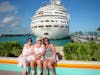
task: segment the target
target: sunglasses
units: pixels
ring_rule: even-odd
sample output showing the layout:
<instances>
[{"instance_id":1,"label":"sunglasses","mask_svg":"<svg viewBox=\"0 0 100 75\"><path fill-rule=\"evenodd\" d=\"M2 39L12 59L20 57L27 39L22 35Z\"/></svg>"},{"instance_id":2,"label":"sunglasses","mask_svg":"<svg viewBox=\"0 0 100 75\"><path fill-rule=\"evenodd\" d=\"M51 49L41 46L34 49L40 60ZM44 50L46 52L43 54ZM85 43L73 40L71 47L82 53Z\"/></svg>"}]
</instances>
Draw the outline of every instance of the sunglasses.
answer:
<instances>
[{"instance_id":1,"label":"sunglasses","mask_svg":"<svg viewBox=\"0 0 100 75\"><path fill-rule=\"evenodd\" d=\"M48 42L48 40L44 40L44 42Z\"/></svg>"},{"instance_id":2,"label":"sunglasses","mask_svg":"<svg viewBox=\"0 0 100 75\"><path fill-rule=\"evenodd\" d=\"M36 40L41 42L43 40Z\"/></svg>"}]
</instances>

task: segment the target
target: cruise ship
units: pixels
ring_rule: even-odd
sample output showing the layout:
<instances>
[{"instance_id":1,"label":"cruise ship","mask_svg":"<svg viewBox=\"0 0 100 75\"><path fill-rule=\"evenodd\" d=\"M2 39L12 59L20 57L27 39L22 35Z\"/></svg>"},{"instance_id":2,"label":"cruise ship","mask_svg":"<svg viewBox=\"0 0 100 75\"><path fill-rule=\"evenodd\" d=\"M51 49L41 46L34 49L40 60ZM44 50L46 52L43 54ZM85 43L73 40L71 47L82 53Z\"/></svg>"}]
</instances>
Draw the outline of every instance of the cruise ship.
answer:
<instances>
[{"instance_id":1,"label":"cruise ship","mask_svg":"<svg viewBox=\"0 0 100 75\"><path fill-rule=\"evenodd\" d=\"M68 25L70 17L68 13L67 12L66 8L62 5L60 0L51 0L50 3L46 4L38 9L32 18L31 25L32 32L33 32L35 36L40 37L42 38L47 37L50 39L61 39L67 37L69 33L69 25Z\"/></svg>"}]
</instances>

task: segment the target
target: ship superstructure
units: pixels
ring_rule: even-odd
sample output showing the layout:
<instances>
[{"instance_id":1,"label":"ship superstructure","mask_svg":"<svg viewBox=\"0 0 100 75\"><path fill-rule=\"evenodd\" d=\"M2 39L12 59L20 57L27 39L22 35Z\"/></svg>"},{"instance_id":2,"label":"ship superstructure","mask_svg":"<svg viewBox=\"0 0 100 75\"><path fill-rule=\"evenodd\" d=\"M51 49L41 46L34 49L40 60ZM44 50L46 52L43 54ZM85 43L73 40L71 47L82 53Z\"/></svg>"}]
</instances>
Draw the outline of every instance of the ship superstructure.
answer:
<instances>
[{"instance_id":1,"label":"ship superstructure","mask_svg":"<svg viewBox=\"0 0 100 75\"><path fill-rule=\"evenodd\" d=\"M35 14L32 18L31 27L32 31L34 34L35 35L42 38L44 37L48 37L50 39L59 39L67 37L69 32L69 24L68 26L69 19L69 15L67 13L66 8L62 5L60 0L51 0L51 3L44 6L37 10Z\"/></svg>"}]
</instances>

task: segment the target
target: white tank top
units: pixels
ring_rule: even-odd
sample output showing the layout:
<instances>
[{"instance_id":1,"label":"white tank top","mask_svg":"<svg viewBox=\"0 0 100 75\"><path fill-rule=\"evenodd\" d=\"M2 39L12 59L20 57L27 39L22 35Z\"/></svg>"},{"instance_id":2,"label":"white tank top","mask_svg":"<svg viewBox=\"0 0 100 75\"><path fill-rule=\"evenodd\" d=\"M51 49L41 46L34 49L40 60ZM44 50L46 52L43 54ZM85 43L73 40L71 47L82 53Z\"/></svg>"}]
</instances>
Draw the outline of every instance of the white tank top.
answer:
<instances>
[{"instance_id":1,"label":"white tank top","mask_svg":"<svg viewBox=\"0 0 100 75\"><path fill-rule=\"evenodd\" d=\"M42 52L43 51L43 47L42 44L40 48L38 48L37 45L35 45L34 50L35 53L38 54Z\"/></svg>"},{"instance_id":2,"label":"white tank top","mask_svg":"<svg viewBox=\"0 0 100 75\"><path fill-rule=\"evenodd\" d=\"M31 47L28 48L24 47L22 55L26 55L30 53L31 51Z\"/></svg>"}]
</instances>

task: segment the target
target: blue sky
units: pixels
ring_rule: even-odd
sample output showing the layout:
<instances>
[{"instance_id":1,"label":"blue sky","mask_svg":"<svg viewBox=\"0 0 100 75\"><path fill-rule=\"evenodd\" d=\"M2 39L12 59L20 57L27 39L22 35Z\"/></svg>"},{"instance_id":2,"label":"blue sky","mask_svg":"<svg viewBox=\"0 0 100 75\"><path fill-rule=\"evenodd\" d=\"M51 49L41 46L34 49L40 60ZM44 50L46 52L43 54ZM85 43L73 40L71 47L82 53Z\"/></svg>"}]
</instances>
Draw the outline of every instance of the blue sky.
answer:
<instances>
[{"instance_id":1,"label":"blue sky","mask_svg":"<svg viewBox=\"0 0 100 75\"><path fill-rule=\"evenodd\" d=\"M0 33L29 33L31 32L30 25L31 21L31 17L34 15L35 11L41 7L43 2L45 1L49 2L51 0L0 0ZM86 32L87 31L95 31L99 26L100 28L100 0L61 0L62 3L67 9L68 14L70 14L70 20L69 24L70 32L82 31Z\"/></svg>"}]
</instances>

